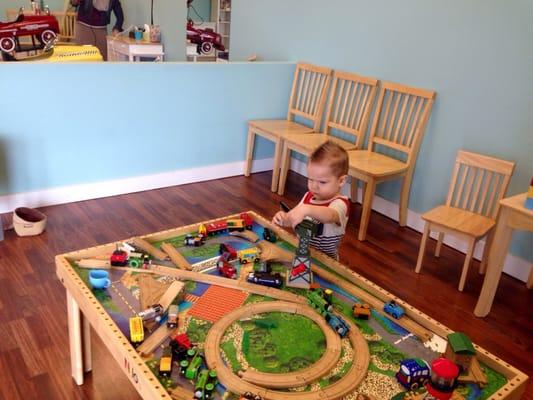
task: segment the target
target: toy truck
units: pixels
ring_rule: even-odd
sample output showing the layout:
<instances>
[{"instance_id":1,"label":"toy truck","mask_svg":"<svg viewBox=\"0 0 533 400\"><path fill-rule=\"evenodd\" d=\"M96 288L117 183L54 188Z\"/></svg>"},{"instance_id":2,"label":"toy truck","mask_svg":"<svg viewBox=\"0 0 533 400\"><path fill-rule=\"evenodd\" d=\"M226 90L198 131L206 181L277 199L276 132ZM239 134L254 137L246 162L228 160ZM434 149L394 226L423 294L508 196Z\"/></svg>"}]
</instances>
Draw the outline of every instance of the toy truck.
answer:
<instances>
[{"instance_id":1,"label":"toy truck","mask_svg":"<svg viewBox=\"0 0 533 400\"><path fill-rule=\"evenodd\" d=\"M168 316L166 324L168 328L173 329L175 329L178 325L178 316L179 308L177 305L173 304L169 306L168 311Z\"/></svg>"},{"instance_id":2,"label":"toy truck","mask_svg":"<svg viewBox=\"0 0 533 400\"><path fill-rule=\"evenodd\" d=\"M355 303L352 310L354 318L365 319L369 319L371 313L369 305L366 303Z\"/></svg>"},{"instance_id":3,"label":"toy truck","mask_svg":"<svg viewBox=\"0 0 533 400\"><path fill-rule=\"evenodd\" d=\"M159 370L159 374L161 377L165 377L167 378L171 376L173 363L172 360L172 351L170 347L166 347L163 351L160 361Z\"/></svg>"},{"instance_id":4,"label":"toy truck","mask_svg":"<svg viewBox=\"0 0 533 400\"><path fill-rule=\"evenodd\" d=\"M137 317L132 317L129 319L130 337L130 341L134 344L138 344L144 341L144 330L143 321L141 317L135 316Z\"/></svg>"}]
</instances>

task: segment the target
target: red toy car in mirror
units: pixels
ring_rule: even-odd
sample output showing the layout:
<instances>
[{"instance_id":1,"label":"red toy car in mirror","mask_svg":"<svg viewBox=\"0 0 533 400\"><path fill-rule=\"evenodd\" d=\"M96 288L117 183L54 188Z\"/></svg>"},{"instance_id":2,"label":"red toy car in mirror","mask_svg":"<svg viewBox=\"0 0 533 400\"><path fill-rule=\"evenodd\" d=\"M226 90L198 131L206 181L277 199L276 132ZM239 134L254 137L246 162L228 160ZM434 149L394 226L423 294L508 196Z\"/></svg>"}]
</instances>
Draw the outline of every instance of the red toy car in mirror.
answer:
<instances>
[{"instance_id":1,"label":"red toy car in mirror","mask_svg":"<svg viewBox=\"0 0 533 400\"><path fill-rule=\"evenodd\" d=\"M196 28L192 20L188 20L186 32L187 32L187 39L192 43L197 45L197 52L200 54L207 54L212 51L213 47L220 51L225 51L225 47L222 43L222 39L221 35L209 28L202 29L200 28Z\"/></svg>"},{"instance_id":2,"label":"red toy car in mirror","mask_svg":"<svg viewBox=\"0 0 533 400\"><path fill-rule=\"evenodd\" d=\"M44 46L55 39L59 33L59 25L55 16L49 15L25 15L21 13L15 21L4 23L0 22L0 50L5 53L11 53L15 51L21 51L44 48ZM19 38L25 36L31 36L31 45L23 47L20 43Z\"/></svg>"}]
</instances>

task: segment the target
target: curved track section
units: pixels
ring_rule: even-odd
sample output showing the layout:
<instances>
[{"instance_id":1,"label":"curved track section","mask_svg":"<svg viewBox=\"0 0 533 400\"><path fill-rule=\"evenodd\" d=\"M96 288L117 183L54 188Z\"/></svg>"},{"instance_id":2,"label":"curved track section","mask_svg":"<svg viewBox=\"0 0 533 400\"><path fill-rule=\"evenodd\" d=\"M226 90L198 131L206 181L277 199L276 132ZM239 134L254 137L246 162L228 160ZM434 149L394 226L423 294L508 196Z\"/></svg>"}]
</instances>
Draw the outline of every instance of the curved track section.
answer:
<instances>
[{"instance_id":1,"label":"curved track section","mask_svg":"<svg viewBox=\"0 0 533 400\"><path fill-rule=\"evenodd\" d=\"M246 381L238 377L224 363L220 356L220 343L226 329L238 318L245 318L255 314L271 311L279 311L299 313L301 310L310 307L284 302L263 302L265 303L254 304L238 309L230 313L213 325L206 338L205 356L208 366L217 370L219 381L230 390L236 393L248 391L261 395L265 400L311 400L338 399L352 392L365 377L370 359L367 343L355 325L348 321L350 328L349 338L354 350L354 359L351 367L344 377L332 385L314 392L283 392L268 389ZM269 380L268 387L282 388L275 381L281 381L285 380L282 374L273 375L269 373ZM315 373L316 364L304 371ZM319 377L325 374L330 370L316 371ZM324 332L328 336L327 331L334 333L329 327ZM299 381L299 387L305 382ZM301 376L303 371L299 371Z\"/></svg>"},{"instance_id":2,"label":"curved track section","mask_svg":"<svg viewBox=\"0 0 533 400\"><path fill-rule=\"evenodd\" d=\"M326 348L324 353L320 359L310 367L295 372L282 374L276 373L266 373L250 369L239 374L240 377L246 381L256 384L263 387L282 389L303 386L316 380L330 371L337 363L340 357L342 344L340 338L328 325L324 319L311 308L307 306L291 304L291 303L270 302L270 304L261 303L253 305L254 307L252 315L273 311L280 311L293 313L305 316L317 324L324 334L326 341ZM228 327L233 323L238 315L233 315L226 327Z\"/></svg>"}]
</instances>

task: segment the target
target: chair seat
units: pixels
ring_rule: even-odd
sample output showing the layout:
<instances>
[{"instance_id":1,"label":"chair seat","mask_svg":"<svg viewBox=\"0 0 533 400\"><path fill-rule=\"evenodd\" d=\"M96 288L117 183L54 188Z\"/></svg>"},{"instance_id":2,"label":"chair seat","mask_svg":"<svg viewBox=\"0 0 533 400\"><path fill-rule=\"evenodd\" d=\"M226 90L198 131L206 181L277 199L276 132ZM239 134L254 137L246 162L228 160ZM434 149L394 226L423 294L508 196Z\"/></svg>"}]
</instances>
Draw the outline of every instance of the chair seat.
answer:
<instances>
[{"instance_id":1,"label":"chair seat","mask_svg":"<svg viewBox=\"0 0 533 400\"><path fill-rule=\"evenodd\" d=\"M284 138L288 145L292 144L296 146L301 150L305 150L308 152L312 152L321 145L329 140L334 142L338 144L346 150L354 150L357 148L355 144L332 136L321 133L313 133L304 135L291 133L285 135Z\"/></svg>"},{"instance_id":2,"label":"chair seat","mask_svg":"<svg viewBox=\"0 0 533 400\"><path fill-rule=\"evenodd\" d=\"M349 156L349 170L376 177L380 177L389 176L407 171L408 164L382 154L368 151L366 150L354 150L348 152Z\"/></svg>"},{"instance_id":3,"label":"chair seat","mask_svg":"<svg viewBox=\"0 0 533 400\"><path fill-rule=\"evenodd\" d=\"M248 121L249 126L257 129L257 130L266 132L276 136L284 136L291 133L295 133L297 134L313 132L313 128L292 121L286 120L270 120L252 120Z\"/></svg>"},{"instance_id":4,"label":"chair seat","mask_svg":"<svg viewBox=\"0 0 533 400\"><path fill-rule=\"evenodd\" d=\"M425 220L465 234L479 238L485 236L491 228L495 225L495 221L487 217L465 210L449 206L441 205L423 214L422 217Z\"/></svg>"}]
</instances>

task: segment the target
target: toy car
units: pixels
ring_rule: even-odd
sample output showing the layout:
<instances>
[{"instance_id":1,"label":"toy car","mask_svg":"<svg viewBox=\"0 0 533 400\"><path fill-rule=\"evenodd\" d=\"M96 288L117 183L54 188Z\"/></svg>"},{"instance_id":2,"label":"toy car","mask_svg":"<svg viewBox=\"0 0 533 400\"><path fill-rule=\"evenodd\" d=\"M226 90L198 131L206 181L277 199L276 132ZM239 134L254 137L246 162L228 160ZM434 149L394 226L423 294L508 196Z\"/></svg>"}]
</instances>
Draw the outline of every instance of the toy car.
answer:
<instances>
[{"instance_id":1,"label":"toy car","mask_svg":"<svg viewBox=\"0 0 533 400\"><path fill-rule=\"evenodd\" d=\"M110 258L110 264L113 266L126 266L128 263L128 254L126 251L117 249L118 250L113 251L113 252Z\"/></svg>"},{"instance_id":2,"label":"toy car","mask_svg":"<svg viewBox=\"0 0 533 400\"><path fill-rule=\"evenodd\" d=\"M198 247L204 244L205 240L204 235L200 234L196 236L194 236L191 234L187 234L184 240L184 244L188 246L191 246Z\"/></svg>"},{"instance_id":3,"label":"toy car","mask_svg":"<svg viewBox=\"0 0 533 400\"><path fill-rule=\"evenodd\" d=\"M46 44L54 40L57 36L59 32L59 25L55 16L49 15L25 15L21 12L16 20L11 22L0 23L0 50L4 53L11 53L16 51L20 51L44 48ZM32 40L31 48L22 48L20 43L19 38L25 36L30 36Z\"/></svg>"},{"instance_id":4,"label":"toy car","mask_svg":"<svg viewBox=\"0 0 533 400\"><path fill-rule=\"evenodd\" d=\"M203 29L194 27L194 24L192 20L188 20L187 24L186 33L187 40L188 40L192 43L197 45L197 52L200 54L209 54L214 48L220 51L225 51L225 47L222 43L222 38L220 34L213 31L212 29L208 28Z\"/></svg>"},{"instance_id":5,"label":"toy car","mask_svg":"<svg viewBox=\"0 0 533 400\"><path fill-rule=\"evenodd\" d=\"M268 228L264 228L263 233L263 238L268 241L274 243L277 241L277 238L275 234Z\"/></svg>"},{"instance_id":6,"label":"toy car","mask_svg":"<svg viewBox=\"0 0 533 400\"><path fill-rule=\"evenodd\" d=\"M252 272L248 274L247 281L250 282L267 286L271 287L280 288L282 285L283 279L279 273L275 273L273 274L265 272Z\"/></svg>"},{"instance_id":7,"label":"toy car","mask_svg":"<svg viewBox=\"0 0 533 400\"><path fill-rule=\"evenodd\" d=\"M232 260L237 258L237 252L233 247L228 244L224 243L221 243L219 247L219 254L229 253L229 256L227 260L227 261Z\"/></svg>"},{"instance_id":8,"label":"toy car","mask_svg":"<svg viewBox=\"0 0 533 400\"><path fill-rule=\"evenodd\" d=\"M404 309L400 306L393 300L389 301L391 302L385 303L384 308L384 312L392 316L396 319L398 319L402 317L405 313Z\"/></svg>"},{"instance_id":9,"label":"toy car","mask_svg":"<svg viewBox=\"0 0 533 400\"><path fill-rule=\"evenodd\" d=\"M235 279L236 277L236 272L237 272L234 266L233 266L229 263L223 260L219 259L217 262L217 269L220 275L230 279Z\"/></svg>"},{"instance_id":10,"label":"toy car","mask_svg":"<svg viewBox=\"0 0 533 400\"><path fill-rule=\"evenodd\" d=\"M353 310L353 316L356 318L364 319L368 319L369 318L371 314L369 305L366 303L362 304L360 303L356 303L353 307L352 312Z\"/></svg>"}]
</instances>

